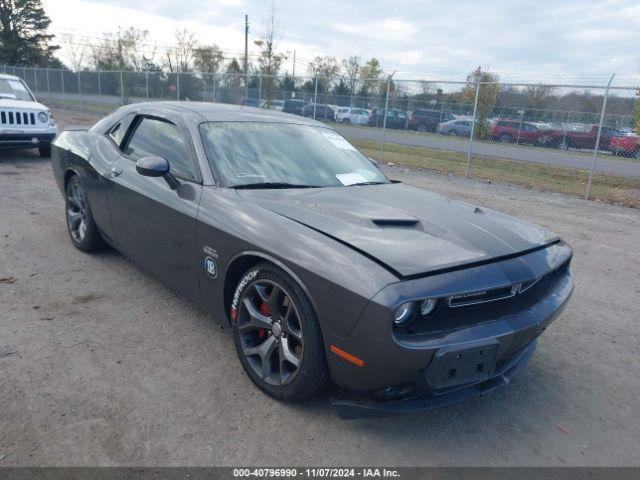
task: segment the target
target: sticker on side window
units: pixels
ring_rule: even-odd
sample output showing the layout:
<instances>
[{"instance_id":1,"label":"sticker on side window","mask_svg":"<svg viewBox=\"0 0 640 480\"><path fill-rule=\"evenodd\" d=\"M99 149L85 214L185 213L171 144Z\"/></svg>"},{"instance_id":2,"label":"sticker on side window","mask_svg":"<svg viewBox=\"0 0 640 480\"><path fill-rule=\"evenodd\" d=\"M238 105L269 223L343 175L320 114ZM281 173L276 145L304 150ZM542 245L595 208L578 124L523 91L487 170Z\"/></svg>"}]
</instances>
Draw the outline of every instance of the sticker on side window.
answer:
<instances>
[{"instance_id":1,"label":"sticker on side window","mask_svg":"<svg viewBox=\"0 0 640 480\"><path fill-rule=\"evenodd\" d=\"M330 131L322 131L322 135L326 137L332 144L338 148L348 150L356 150L348 141L338 134L334 132Z\"/></svg>"}]
</instances>

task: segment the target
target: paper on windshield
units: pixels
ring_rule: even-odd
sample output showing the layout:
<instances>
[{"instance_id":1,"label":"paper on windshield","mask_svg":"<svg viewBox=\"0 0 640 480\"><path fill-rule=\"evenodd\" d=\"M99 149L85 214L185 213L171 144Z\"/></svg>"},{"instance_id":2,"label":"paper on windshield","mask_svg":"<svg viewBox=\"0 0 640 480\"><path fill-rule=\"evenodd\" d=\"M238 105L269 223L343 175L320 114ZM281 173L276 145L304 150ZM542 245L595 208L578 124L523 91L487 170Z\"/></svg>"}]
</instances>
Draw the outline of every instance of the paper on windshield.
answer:
<instances>
[{"instance_id":1,"label":"paper on windshield","mask_svg":"<svg viewBox=\"0 0 640 480\"><path fill-rule=\"evenodd\" d=\"M331 131L322 131L322 133L332 144L338 148L348 150L356 150L348 141L346 141L343 137L336 133Z\"/></svg>"},{"instance_id":2,"label":"paper on windshield","mask_svg":"<svg viewBox=\"0 0 640 480\"><path fill-rule=\"evenodd\" d=\"M337 174L335 175L338 180L345 186L347 186L360 183L367 182L367 180L364 176L359 173L353 172L354 173Z\"/></svg>"},{"instance_id":3,"label":"paper on windshield","mask_svg":"<svg viewBox=\"0 0 640 480\"><path fill-rule=\"evenodd\" d=\"M14 80L8 80L8 82L14 91L15 90L24 92L28 92L27 91L22 82Z\"/></svg>"}]
</instances>

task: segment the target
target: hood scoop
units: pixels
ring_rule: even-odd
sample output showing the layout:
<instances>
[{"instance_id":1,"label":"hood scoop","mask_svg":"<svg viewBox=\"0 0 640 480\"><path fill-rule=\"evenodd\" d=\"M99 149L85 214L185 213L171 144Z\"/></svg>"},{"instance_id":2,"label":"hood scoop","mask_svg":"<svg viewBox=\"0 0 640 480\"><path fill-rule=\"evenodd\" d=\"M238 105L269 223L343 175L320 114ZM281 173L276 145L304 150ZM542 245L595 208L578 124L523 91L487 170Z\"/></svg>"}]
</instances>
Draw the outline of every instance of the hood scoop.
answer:
<instances>
[{"instance_id":1,"label":"hood scoop","mask_svg":"<svg viewBox=\"0 0 640 480\"><path fill-rule=\"evenodd\" d=\"M401 228L414 227L419 226L419 222L417 219L405 218L376 218L371 220L374 225L381 228Z\"/></svg>"}]
</instances>

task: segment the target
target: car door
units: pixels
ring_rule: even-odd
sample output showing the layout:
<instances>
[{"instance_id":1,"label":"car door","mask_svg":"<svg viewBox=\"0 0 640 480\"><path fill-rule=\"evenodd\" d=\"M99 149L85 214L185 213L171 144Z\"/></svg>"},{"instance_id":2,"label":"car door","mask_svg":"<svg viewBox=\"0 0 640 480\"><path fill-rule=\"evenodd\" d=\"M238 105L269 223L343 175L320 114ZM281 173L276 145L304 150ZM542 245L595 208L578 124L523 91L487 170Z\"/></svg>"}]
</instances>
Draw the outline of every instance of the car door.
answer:
<instances>
[{"instance_id":1,"label":"car door","mask_svg":"<svg viewBox=\"0 0 640 480\"><path fill-rule=\"evenodd\" d=\"M195 160L195 152L187 131L168 119L155 115L138 115L132 124L119 150L119 155L111 170L110 185L107 195L112 226L117 243L124 254L164 280L173 287L193 297L198 298L196 239L196 217L202 189L200 173ZM172 174L178 179L179 185L174 191L164 179L142 176L136 170L136 161L147 156L160 156L169 162Z\"/></svg>"}]
</instances>

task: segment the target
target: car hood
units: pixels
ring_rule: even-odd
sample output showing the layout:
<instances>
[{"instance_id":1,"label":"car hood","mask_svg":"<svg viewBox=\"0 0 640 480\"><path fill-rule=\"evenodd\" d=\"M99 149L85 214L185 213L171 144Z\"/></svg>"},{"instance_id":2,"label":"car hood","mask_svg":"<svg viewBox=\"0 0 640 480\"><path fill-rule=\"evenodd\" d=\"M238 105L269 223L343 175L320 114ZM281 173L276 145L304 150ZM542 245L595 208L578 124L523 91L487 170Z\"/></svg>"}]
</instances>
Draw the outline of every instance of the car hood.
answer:
<instances>
[{"instance_id":1,"label":"car hood","mask_svg":"<svg viewBox=\"0 0 640 480\"><path fill-rule=\"evenodd\" d=\"M310 189L256 190L237 190L240 197L263 208L306 226L354 249L383 266L399 277L420 276L511 257L546 246L559 240L557 236L534 225L492 210L449 199L425 190L400 184L379 185Z\"/></svg>"},{"instance_id":2,"label":"car hood","mask_svg":"<svg viewBox=\"0 0 640 480\"><path fill-rule=\"evenodd\" d=\"M29 109L41 111L42 110L47 111L48 108L42 104L38 102L33 101L17 100L5 98L0 98L0 108L8 108L25 109Z\"/></svg>"}]
</instances>

